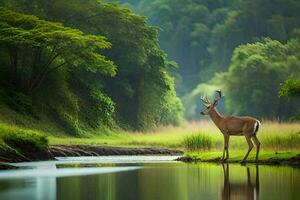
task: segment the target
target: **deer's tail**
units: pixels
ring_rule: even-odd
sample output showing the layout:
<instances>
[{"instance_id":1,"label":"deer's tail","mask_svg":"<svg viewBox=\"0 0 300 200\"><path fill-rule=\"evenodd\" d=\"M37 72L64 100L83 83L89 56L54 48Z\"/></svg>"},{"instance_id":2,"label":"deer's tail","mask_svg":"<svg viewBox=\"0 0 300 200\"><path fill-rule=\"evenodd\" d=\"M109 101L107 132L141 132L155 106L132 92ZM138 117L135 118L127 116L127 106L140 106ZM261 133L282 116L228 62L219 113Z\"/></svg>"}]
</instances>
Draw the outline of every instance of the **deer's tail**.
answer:
<instances>
[{"instance_id":1,"label":"deer's tail","mask_svg":"<svg viewBox=\"0 0 300 200\"><path fill-rule=\"evenodd\" d=\"M259 120L256 120L255 124L254 125L254 135L256 135L258 131L261 124Z\"/></svg>"}]
</instances>

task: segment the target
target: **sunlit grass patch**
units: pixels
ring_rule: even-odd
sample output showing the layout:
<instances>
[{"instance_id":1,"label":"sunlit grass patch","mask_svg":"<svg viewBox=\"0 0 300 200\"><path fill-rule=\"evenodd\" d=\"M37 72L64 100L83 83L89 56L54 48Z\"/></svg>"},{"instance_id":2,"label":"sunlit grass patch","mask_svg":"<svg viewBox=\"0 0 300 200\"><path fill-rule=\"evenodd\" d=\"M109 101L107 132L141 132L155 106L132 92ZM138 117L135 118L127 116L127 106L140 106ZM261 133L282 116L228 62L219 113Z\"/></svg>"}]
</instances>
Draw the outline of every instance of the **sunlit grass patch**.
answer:
<instances>
[{"instance_id":1,"label":"sunlit grass patch","mask_svg":"<svg viewBox=\"0 0 300 200\"><path fill-rule=\"evenodd\" d=\"M53 137L49 138L51 145L58 144L75 144L96 145L119 146L142 147L161 147L185 149L188 151L202 151L206 150L215 151L223 150L223 136L211 121L201 121L199 122L191 122L179 127L170 126L164 127L160 127L154 130L146 132L122 132L106 134L98 134L97 136L89 138ZM300 123L284 123L272 122L266 121L268 122L263 122L258 133L258 138L261 142L261 149L278 151L281 150L295 150L300 149ZM231 136L229 143L229 149L231 150L242 151L247 150L248 147L244 136Z\"/></svg>"},{"instance_id":2,"label":"sunlit grass patch","mask_svg":"<svg viewBox=\"0 0 300 200\"><path fill-rule=\"evenodd\" d=\"M280 135L271 135L263 136L261 137L261 141L263 145L264 148L269 149L279 150L284 149L300 149L300 132L297 132L288 134Z\"/></svg>"},{"instance_id":3,"label":"sunlit grass patch","mask_svg":"<svg viewBox=\"0 0 300 200\"><path fill-rule=\"evenodd\" d=\"M5 124L0 124L0 145L3 150L17 151L20 153L22 153L26 151L38 151L45 150L48 146L48 140L45 134L41 133L40 132L26 129L22 129L17 127L11 126L9 126Z\"/></svg>"},{"instance_id":4,"label":"sunlit grass patch","mask_svg":"<svg viewBox=\"0 0 300 200\"><path fill-rule=\"evenodd\" d=\"M288 159L298 156L300 154L300 150L290 151L280 151L280 152L269 150L265 150L261 151L259 156L259 160L277 159L281 160ZM206 151L201 152L189 152L185 154L185 156L192 159L193 160L217 160L221 158L222 156L222 151ZM246 153L246 151L231 151L229 157L229 161L241 161L244 157ZM255 149L253 149L249 155L247 159L249 161L254 161L256 153Z\"/></svg>"},{"instance_id":5,"label":"sunlit grass patch","mask_svg":"<svg viewBox=\"0 0 300 200\"><path fill-rule=\"evenodd\" d=\"M191 151L204 150L210 150L212 146L213 141L211 136L210 136L206 134L198 133L200 134L191 135L184 138L183 142L183 146L187 149Z\"/></svg>"}]
</instances>

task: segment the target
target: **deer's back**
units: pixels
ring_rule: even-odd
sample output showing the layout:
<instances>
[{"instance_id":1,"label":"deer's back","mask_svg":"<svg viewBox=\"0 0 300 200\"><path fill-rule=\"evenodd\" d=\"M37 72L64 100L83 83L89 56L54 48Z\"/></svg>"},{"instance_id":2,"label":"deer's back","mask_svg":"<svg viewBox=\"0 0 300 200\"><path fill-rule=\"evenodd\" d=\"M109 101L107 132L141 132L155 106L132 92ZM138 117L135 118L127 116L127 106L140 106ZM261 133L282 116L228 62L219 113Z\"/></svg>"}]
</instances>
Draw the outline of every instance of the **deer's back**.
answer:
<instances>
[{"instance_id":1,"label":"deer's back","mask_svg":"<svg viewBox=\"0 0 300 200\"><path fill-rule=\"evenodd\" d=\"M241 135L246 132L253 133L254 133L254 126L257 121L258 121L256 118L248 116L228 116L223 119L224 127L224 129L231 135Z\"/></svg>"}]
</instances>

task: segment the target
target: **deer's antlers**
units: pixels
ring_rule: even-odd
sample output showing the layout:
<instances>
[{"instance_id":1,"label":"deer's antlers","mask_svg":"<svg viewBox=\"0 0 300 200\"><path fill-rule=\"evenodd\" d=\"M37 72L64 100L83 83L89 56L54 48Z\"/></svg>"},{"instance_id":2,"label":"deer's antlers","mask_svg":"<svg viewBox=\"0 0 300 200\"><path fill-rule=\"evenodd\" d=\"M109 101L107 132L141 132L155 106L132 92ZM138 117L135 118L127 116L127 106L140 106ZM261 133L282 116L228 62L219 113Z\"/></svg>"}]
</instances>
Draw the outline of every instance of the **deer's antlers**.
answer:
<instances>
[{"instance_id":1,"label":"deer's antlers","mask_svg":"<svg viewBox=\"0 0 300 200\"><path fill-rule=\"evenodd\" d=\"M203 105L204 103L204 106L208 107L211 103L207 97L207 96L203 97L200 97L200 100L201 98Z\"/></svg>"},{"instance_id":2,"label":"deer's antlers","mask_svg":"<svg viewBox=\"0 0 300 200\"><path fill-rule=\"evenodd\" d=\"M222 92L219 90L215 91L219 94L218 95L217 99L214 100L214 103L216 103L225 96L222 96Z\"/></svg>"},{"instance_id":3,"label":"deer's antlers","mask_svg":"<svg viewBox=\"0 0 300 200\"><path fill-rule=\"evenodd\" d=\"M203 96L199 98L201 99L203 104L207 107L212 104L206 95L204 98ZM217 92L218 96L214 101L214 104L216 104L219 100L223 98L225 96L222 96L222 92L219 90L215 91Z\"/></svg>"}]
</instances>

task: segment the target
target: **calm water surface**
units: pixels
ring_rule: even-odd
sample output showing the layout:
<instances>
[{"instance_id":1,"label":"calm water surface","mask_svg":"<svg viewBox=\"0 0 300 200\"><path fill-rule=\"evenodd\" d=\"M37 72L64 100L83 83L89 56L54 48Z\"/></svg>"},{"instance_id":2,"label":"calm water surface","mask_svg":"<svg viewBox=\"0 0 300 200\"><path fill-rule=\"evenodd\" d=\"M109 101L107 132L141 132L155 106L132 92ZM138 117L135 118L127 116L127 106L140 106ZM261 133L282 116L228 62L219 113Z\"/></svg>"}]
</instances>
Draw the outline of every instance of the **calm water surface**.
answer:
<instances>
[{"instance_id":1,"label":"calm water surface","mask_svg":"<svg viewBox=\"0 0 300 200\"><path fill-rule=\"evenodd\" d=\"M170 162L174 157L166 156L162 157L158 156L153 157L137 156L118 156L114 157L84 158L65 158L58 161L23 163L17 164L28 168L21 170L0 171L0 200L43 200L68 199L77 200L81 199L86 200L90 199L109 200L166 200L235 199L239 200L244 199L266 199L277 200L300 199L300 168L268 166L258 166L252 165L242 166L238 164L223 165L202 163L196 164L187 164L179 162ZM59 170L56 166L62 166Z\"/></svg>"}]
</instances>

